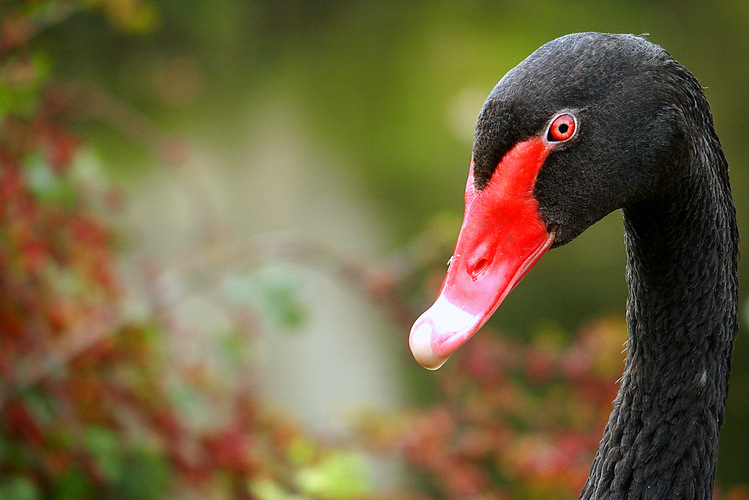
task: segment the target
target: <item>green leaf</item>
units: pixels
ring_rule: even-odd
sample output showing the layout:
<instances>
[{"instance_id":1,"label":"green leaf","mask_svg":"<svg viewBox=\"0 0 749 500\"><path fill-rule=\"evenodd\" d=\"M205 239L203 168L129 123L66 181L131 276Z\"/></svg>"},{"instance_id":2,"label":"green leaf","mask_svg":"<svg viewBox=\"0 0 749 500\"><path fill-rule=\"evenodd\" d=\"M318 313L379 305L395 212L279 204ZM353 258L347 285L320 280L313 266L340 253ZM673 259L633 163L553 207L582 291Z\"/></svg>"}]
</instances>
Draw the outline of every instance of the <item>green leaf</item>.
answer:
<instances>
[{"instance_id":1,"label":"green leaf","mask_svg":"<svg viewBox=\"0 0 749 500\"><path fill-rule=\"evenodd\" d=\"M37 500L42 498L35 484L30 480L24 477L18 476L0 484L0 499L17 500Z\"/></svg>"},{"instance_id":2,"label":"green leaf","mask_svg":"<svg viewBox=\"0 0 749 500\"><path fill-rule=\"evenodd\" d=\"M132 15L128 18L124 24L124 27L130 31L137 33L144 33L153 31L158 24L159 20L159 14L157 9L152 3L140 3L134 11Z\"/></svg>"},{"instance_id":3,"label":"green leaf","mask_svg":"<svg viewBox=\"0 0 749 500\"><path fill-rule=\"evenodd\" d=\"M270 283L266 290L266 312L278 325L288 328L295 328L299 327L303 324L305 315L303 309L297 301L295 295L295 289L283 283Z\"/></svg>"},{"instance_id":4,"label":"green leaf","mask_svg":"<svg viewBox=\"0 0 749 500\"><path fill-rule=\"evenodd\" d=\"M76 199L75 187L72 184L67 176L56 175L47 161L40 155L33 155L25 161L26 173L29 187L36 197L45 203L59 202L69 206L74 206Z\"/></svg>"},{"instance_id":5,"label":"green leaf","mask_svg":"<svg viewBox=\"0 0 749 500\"><path fill-rule=\"evenodd\" d=\"M301 437L296 437L290 444L287 451L289 462L297 466L310 464L313 460L317 452L317 448L315 444L312 440Z\"/></svg>"},{"instance_id":6,"label":"green leaf","mask_svg":"<svg viewBox=\"0 0 749 500\"><path fill-rule=\"evenodd\" d=\"M69 173L73 183L84 183L87 185L92 186L97 190L103 190L108 186L109 182L102 163L102 158L90 147L84 147L76 154L75 161Z\"/></svg>"},{"instance_id":7,"label":"green leaf","mask_svg":"<svg viewBox=\"0 0 749 500\"><path fill-rule=\"evenodd\" d=\"M114 433L106 429L98 427L90 427L86 432L84 440L86 447L92 455L96 463L109 481L114 482L118 480L122 473L120 459L119 448L120 448L118 440Z\"/></svg>"},{"instance_id":8,"label":"green leaf","mask_svg":"<svg viewBox=\"0 0 749 500\"><path fill-rule=\"evenodd\" d=\"M30 389L32 390L25 391L22 395L24 401L33 414L35 418L43 427L48 428L52 422L55 414L54 403L50 398L50 395L39 390Z\"/></svg>"},{"instance_id":9,"label":"green leaf","mask_svg":"<svg viewBox=\"0 0 749 500\"><path fill-rule=\"evenodd\" d=\"M259 500L308 500L308 497L288 493L273 481L269 479L262 479L264 480L252 481L250 483L250 488L255 497Z\"/></svg>"},{"instance_id":10,"label":"green leaf","mask_svg":"<svg viewBox=\"0 0 749 500\"><path fill-rule=\"evenodd\" d=\"M324 457L318 465L301 470L297 476L297 481L301 490L309 495L338 500L354 499L370 494L372 490L371 480L367 472L367 463L365 457L359 453L350 453L336 452Z\"/></svg>"},{"instance_id":11,"label":"green leaf","mask_svg":"<svg viewBox=\"0 0 749 500\"><path fill-rule=\"evenodd\" d=\"M78 500L82 498L91 498L94 491L93 486L88 477L80 468L77 467L72 469L58 479L54 484L52 498L55 500Z\"/></svg>"},{"instance_id":12,"label":"green leaf","mask_svg":"<svg viewBox=\"0 0 749 500\"><path fill-rule=\"evenodd\" d=\"M220 337L218 344L222 358L226 360L229 365L236 366L244 361L247 348L246 344L246 340L241 337L236 331L229 331Z\"/></svg>"},{"instance_id":13,"label":"green leaf","mask_svg":"<svg viewBox=\"0 0 749 500\"><path fill-rule=\"evenodd\" d=\"M170 469L164 458L146 449L136 449L128 452L123 461L121 479L116 488L116 497L125 500L159 500L167 497L166 492L170 474Z\"/></svg>"},{"instance_id":14,"label":"green leaf","mask_svg":"<svg viewBox=\"0 0 749 500\"><path fill-rule=\"evenodd\" d=\"M288 329L298 328L303 324L306 315L298 296L300 285L299 276L290 269L281 267L267 267L255 273L242 276L235 276L227 279L224 284L224 292L230 300L241 303L251 303L269 320L277 326Z\"/></svg>"},{"instance_id":15,"label":"green leaf","mask_svg":"<svg viewBox=\"0 0 749 500\"><path fill-rule=\"evenodd\" d=\"M29 116L37 110L42 99L42 89L48 80L51 73L51 60L46 54L40 51L34 51L30 57L20 56L16 57L12 56L5 60L0 71L0 120L10 113L23 116Z\"/></svg>"},{"instance_id":16,"label":"green leaf","mask_svg":"<svg viewBox=\"0 0 749 500\"><path fill-rule=\"evenodd\" d=\"M170 389L169 396L170 403L178 409L181 418L185 421L200 425L209 423L213 417L213 410L209 404L205 394L198 388L185 383L176 385Z\"/></svg>"}]
</instances>

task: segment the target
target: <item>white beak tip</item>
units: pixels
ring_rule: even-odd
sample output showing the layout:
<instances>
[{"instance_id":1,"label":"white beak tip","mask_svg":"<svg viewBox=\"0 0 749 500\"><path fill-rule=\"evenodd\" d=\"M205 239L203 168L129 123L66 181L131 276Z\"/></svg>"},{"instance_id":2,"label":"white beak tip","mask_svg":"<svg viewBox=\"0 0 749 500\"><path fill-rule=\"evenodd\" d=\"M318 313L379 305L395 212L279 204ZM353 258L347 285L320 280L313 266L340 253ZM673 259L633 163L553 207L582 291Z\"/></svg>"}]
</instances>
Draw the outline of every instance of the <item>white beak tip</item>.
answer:
<instances>
[{"instance_id":1,"label":"white beak tip","mask_svg":"<svg viewBox=\"0 0 749 500\"><path fill-rule=\"evenodd\" d=\"M417 362L427 369L431 370L435 370L439 368L447 361L448 357L441 357L434 353L432 346L433 329L429 321L421 321L417 320L412 329L409 338L409 345L412 353Z\"/></svg>"}]
</instances>

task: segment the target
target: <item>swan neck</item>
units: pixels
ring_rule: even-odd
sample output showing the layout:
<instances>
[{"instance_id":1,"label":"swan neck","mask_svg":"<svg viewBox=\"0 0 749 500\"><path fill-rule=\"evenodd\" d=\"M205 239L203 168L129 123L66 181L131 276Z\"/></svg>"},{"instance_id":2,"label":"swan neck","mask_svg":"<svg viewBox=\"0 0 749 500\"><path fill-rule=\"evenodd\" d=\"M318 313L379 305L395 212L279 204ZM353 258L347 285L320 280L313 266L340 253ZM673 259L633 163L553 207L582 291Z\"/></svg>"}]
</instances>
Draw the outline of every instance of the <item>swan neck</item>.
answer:
<instances>
[{"instance_id":1,"label":"swan neck","mask_svg":"<svg viewBox=\"0 0 749 500\"><path fill-rule=\"evenodd\" d=\"M725 160L720 147L692 147L693 154L682 181L657 197L623 210L628 259L627 274L629 293L627 312L628 326L627 356L619 393L581 498L606 498L613 492L627 491L630 498L711 498L716 467L719 431L723 421L734 339L737 331L737 247L738 237Z\"/></svg>"}]
</instances>

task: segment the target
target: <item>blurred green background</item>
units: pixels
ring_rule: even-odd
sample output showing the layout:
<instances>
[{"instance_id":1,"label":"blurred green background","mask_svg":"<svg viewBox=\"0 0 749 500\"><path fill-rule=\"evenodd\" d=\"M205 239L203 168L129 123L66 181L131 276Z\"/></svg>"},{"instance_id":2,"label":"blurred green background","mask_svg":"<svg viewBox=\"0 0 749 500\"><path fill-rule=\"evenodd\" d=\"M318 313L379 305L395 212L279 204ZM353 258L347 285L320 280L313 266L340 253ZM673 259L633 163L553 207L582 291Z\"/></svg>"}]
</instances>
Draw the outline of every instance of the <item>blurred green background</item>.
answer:
<instances>
[{"instance_id":1,"label":"blurred green background","mask_svg":"<svg viewBox=\"0 0 749 500\"><path fill-rule=\"evenodd\" d=\"M152 255L165 261L211 231L235 237L282 232L305 233L363 261L381 262L438 218L446 231L458 235L474 122L485 97L502 75L540 45L560 35L583 30L647 34L693 72L705 88L729 163L741 234L749 234L749 140L749 101L746 90L749 77L749 2L742 0L712 2L584 1L550 2L506 1L389 1L157 0L147 35L111 30L98 14L80 12L44 32L40 39L54 59L56 74L72 80L93 82L127 105L119 128L84 121L79 127L104 159L106 174L125 186L131 201L121 223L133 233L123 252L127 255ZM620 215L615 212L572 243L545 256L496 313L492 322L520 335L550 323L572 331L586 318L624 311L626 294ZM721 448L719 479L728 485L749 479L749 342L739 334ZM183 138L191 154L186 167L168 166L153 150L160 134ZM387 339L385 352L400 352L408 334L380 320L381 335ZM426 380L404 358L398 358L394 381L408 386L410 377ZM746 287L741 292L742 329L746 324ZM747 259L741 261L741 282L747 283ZM328 329L339 328L335 314L328 314ZM122 132L135 141L123 148Z\"/></svg>"}]
</instances>

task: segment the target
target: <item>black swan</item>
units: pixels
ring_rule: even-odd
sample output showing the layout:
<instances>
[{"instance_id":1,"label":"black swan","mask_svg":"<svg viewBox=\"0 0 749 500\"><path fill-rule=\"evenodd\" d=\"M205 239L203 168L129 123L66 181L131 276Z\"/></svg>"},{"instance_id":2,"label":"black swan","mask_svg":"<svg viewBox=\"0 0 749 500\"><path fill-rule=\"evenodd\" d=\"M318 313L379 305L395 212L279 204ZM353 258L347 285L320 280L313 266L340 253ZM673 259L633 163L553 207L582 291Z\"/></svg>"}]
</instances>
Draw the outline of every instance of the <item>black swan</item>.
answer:
<instances>
[{"instance_id":1,"label":"black swan","mask_svg":"<svg viewBox=\"0 0 749 500\"><path fill-rule=\"evenodd\" d=\"M434 370L483 325L503 299L547 250L567 243L611 211L622 209L625 233L629 295L627 305L628 336L626 362L617 398L580 498L711 499L734 340L737 330L737 229L726 162L703 90L694 76L658 46L638 36L584 33L565 36L545 44L505 75L488 96L478 119L465 198L465 214L455 250L437 301L413 325L409 341L414 357L424 366Z\"/></svg>"}]
</instances>

